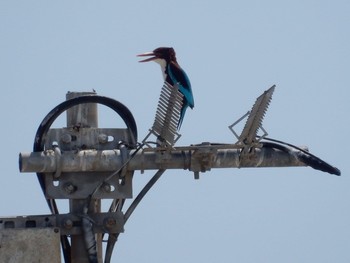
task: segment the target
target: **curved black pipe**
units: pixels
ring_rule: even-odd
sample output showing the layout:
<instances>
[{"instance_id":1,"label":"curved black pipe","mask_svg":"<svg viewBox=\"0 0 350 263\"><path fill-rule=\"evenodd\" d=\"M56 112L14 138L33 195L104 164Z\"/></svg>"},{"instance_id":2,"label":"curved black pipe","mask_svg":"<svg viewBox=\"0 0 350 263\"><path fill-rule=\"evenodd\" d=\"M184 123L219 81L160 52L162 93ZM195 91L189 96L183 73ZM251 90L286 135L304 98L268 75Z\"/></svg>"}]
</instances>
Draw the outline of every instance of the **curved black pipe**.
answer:
<instances>
[{"instance_id":1,"label":"curved black pipe","mask_svg":"<svg viewBox=\"0 0 350 263\"><path fill-rule=\"evenodd\" d=\"M121 103L113 99L103 96L93 95L91 96L84 96L78 97L65 101L58 105L48 113L41 123L37 131L33 148L33 151L42 151L45 143L43 135L46 134L52 124L57 118L60 114L72 107L80 104L91 103L96 103L104 105L112 109L122 118L125 123L127 127L131 132L132 138L135 144L137 140L137 128L136 123L133 116L128 108Z\"/></svg>"},{"instance_id":2,"label":"curved black pipe","mask_svg":"<svg viewBox=\"0 0 350 263\"><path fill-rule=\"evenodd\" d=\"M277 140L265 137L264 140L267 140L271 142L267 142L263 141L261 142L263 146L263 147L274 148L292 154L290 150L286 147L288 146L298 150L300 151L296 154L296 156L300 161L313 168L317 170L318 170L339 176L341 175L341 171L337 168L329 164L318 157L314 155L309 152L289 143L284 142Z\"/></svg>"}]
</instances>

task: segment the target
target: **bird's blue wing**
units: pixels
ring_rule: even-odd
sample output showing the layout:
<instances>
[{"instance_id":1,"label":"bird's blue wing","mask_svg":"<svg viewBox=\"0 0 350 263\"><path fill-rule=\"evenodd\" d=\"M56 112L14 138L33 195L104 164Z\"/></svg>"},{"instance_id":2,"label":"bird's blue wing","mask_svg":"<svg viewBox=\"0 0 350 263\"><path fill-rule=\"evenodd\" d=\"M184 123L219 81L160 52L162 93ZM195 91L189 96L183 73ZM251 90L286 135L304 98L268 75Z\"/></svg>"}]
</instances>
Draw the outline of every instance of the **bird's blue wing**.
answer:
<instances>
[{"instance_id":1,"label":"bird's blue wing","mask_svg":"<svg viewBox=\"0 0 350 263\"><path fill-rule=\"evenodd\" d=\"M194 100L190 81L187 75L184 70L181 69L177 63L169 63L168 68L168 73L173 83L177 83L179 86L180 91L184 96L187 103L189 107L193 108L194 106Z\"/></svg>"}]
</instances>

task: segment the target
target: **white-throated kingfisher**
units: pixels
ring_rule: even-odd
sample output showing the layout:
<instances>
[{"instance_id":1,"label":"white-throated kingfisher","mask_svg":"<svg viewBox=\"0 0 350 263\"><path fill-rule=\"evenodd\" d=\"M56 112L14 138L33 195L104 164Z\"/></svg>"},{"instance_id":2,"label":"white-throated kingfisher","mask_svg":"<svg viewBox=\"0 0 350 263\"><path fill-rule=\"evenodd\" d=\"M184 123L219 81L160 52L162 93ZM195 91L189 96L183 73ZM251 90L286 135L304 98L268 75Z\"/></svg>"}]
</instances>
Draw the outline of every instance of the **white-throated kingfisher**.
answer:
<instances>
[{"instance_id":1,"label":"white-throated kingfisher","mask_svg":"<svg viewBox=\"0 0 350 263\"><path fill-rule=\"evenodd\" d=\"M174 49L170 47L161 47L156 49L151 52L147 52L139 55L137 55L141 57L146 56L151 56L151 57L138 62L144 62L153 61L160 64L164 79L168 83L173 86L177 83L179 90L183 95L183 102L180 114L178 125L178 129L180 129L186 110L189 106L192 110L194 106L194 100L193 96L190 82L188 77L184 70L178 65L176 58L176 54Z\"/></svg>"}]
</instances>

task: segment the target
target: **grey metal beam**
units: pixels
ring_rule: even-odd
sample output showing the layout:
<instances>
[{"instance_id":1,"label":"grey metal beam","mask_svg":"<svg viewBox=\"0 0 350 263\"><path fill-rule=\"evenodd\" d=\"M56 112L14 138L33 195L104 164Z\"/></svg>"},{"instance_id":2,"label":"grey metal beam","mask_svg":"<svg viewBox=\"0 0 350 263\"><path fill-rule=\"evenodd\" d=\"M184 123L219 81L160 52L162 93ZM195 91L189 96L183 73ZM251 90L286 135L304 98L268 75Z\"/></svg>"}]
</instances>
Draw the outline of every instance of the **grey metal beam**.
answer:
<instances>
[{"instance_id":1,"label":"grey metal beam","mask_svg":"<svg viewBox=\"0 0 350 263\"><path fill-rule=\"evenodd\" d=\"M295 156L299 151L293 150L289 153L272 148L256 148L253 153L240 159L240 149L235 148L235 145L227 145L221 146L206 145L202 146L179 147L170 151L160 151L156 148L143 150L136 153L129 161L127 167L128 171L137 170L174 169L186 169L197 172L202 172L207 171L213 168L232 168L255 167L278 167L307 166ZM20 153L19 158L19 166L21 172L34 172L51 173L56 171L59 166L62 172L111 172L120 169L123 165L125 160L121 154L120 150L106 150L102 151L92 150L71 151L62 153L59 157L52 149L44 152ZM131 150L128 156L132 156L135 150Z\"/></svg>"},{"instance_id":2,"label":"grey metal beam","mask_svg":"<svg viewBox=\"0 0 350 263\"><path fill-rule=\"evenodd\" d=\"M82 235L81 221L82 215L69 213L67 214L43 215L34 215L11 217L5 218L1 218L0 223L0 231L7 229L15 229L38 228L58 228L61 235ZM120 233L124 232L124 227L125 221L123 213L121 211L117 211L112 213L94 213L83 215L90 219L94 224L93 229L94 233Z\"/></svg>"},{"instance_id":3,"label":"grey metal beam","mask_svg":"<svg viewBox=\"0 0 350 263\"><path fill-rule=\"evenodd\" d=\"M89 103L77 105L67 110L67 127L89 127L98 128L98 112L96 103ZM71 235L71 261L74 263L88 263L90 255L88 254L88 250L86 246L86 238L84 237L86 233L78 235ZM89 210L91 210L95 213L101 213L101 201L97 200L89 203L89 200L85 199L70 199L69 206L71 213L76 214L83 214L86 206L87 208L90 204ZM94 247L96 252L97 262L102 263L102 237L100 234L96 234L95 238L96 242L96 247ZM97 94L94 92L69 92L65 95L67 100L78 97L83 96L92 96Z\"/></svg>"}]
</instances>

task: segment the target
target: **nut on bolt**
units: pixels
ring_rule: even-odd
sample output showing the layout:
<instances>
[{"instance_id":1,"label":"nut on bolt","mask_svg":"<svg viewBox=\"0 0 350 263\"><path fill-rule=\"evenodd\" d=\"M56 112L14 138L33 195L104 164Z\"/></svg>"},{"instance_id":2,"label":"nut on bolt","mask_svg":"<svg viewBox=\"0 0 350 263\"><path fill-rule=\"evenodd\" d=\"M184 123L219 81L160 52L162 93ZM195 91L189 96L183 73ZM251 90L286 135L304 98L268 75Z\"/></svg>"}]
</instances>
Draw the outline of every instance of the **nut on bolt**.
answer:
<instances>
[{"instance_id":1,"label":"nut on bolt","mask_svg":"<svg viewBox=\"0 0 350 263\"><path fill-rule=\"evenodd\" d=\"M73 226L73 221L70 219L65 219L63 223L63 226L67 229L71 229Z\"/></svg>"},{"instance_id":2,"label":"nut on bolt","mask_svg":"<svg viewBox=\"0 0 350 263\"><path fill-rule=\"evenodd\" d=\"M99 143L103 144L108 142L108 136L105 134L102 133L98 135L98 139Z\"/></svg>"},{"instance_id":3,"label":"nut on bolt","mask_svg":"<svg viewBox=\"0 0 350 263\"><path fill-rule=\"evenodd\" d=\"M104 221L105 226L108 228L114 227L117 223L116 219L115 219L112 217L107 217Z\"/></svg>"},{"instance_id":4,"label":"nut on bolt","mask_svg":"<svg viewBox=\"0 0 350 263\"><path fill-rule=\"evenodd\" d=\"M78 188L71 183L66 183L64 186L64 190L69 194L70 194L74 193L77 189Z\"/></svg>"},{"instance_id":5,"label":"nut on bolt","mask_svg":"<svg viewBox=\"0 0 350 263\"><path fill-rule=\"evenodd\" d=\"M103 183L102 188L103 191L107 193L110 193L112 190L111 185L107 183Z\"/></svg>"},{"instance_id":6,"label":"nut on bolt","mask_svg":"<svg viewBox=\"0 0 350 263\"><path fill-rule=\"evenodd\" d=\"M61 136L61 140L62 142L67 144L71 142L72 140L72 138L70 134L66 133Z\"/></svg>"}]
</instances>

